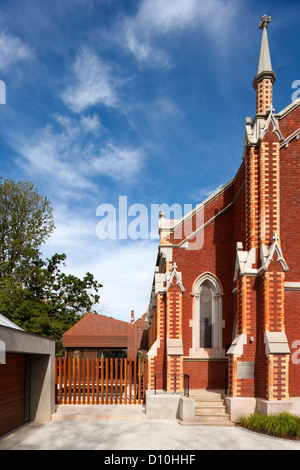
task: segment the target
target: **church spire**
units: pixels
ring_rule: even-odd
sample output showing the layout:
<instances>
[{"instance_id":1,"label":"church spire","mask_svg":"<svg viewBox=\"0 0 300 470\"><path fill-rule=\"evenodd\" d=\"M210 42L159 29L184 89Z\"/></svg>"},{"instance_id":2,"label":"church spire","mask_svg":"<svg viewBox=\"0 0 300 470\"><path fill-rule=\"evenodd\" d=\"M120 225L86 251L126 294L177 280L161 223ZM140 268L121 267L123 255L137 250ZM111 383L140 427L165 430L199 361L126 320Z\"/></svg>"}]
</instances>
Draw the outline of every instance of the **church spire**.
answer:
<instances>
[{"instance_id":1,"label":"church spire","mask_svg":"<svg viewBox=\"0 0 300 470\"><path fill-rule=\"evenodd\" d=\"M253 82L253 86L256 91L256 114L265 114L272 104L272 88L274 83L276 79L276 75L272 69L269 47L267 31L271 18L264 14L258 27L262 30L262 36L260 52L257 73L255 77Z\"/></svg>"}]
</instances>

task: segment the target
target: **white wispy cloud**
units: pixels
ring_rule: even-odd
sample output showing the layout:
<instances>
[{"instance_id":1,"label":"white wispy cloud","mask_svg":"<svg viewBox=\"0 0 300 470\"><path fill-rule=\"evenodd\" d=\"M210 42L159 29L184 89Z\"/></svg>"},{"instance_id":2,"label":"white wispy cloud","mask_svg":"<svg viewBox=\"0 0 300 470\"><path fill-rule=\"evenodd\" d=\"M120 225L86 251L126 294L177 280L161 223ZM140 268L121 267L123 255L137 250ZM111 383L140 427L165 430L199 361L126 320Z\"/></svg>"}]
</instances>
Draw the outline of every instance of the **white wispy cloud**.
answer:
<instances>
[{"instance_id":1,"label":"white wispy cloud","mask_svg":"<svg viewBox=\"0 0 300 470\"><path fill-rule=\"evenodd\" d=\"M49 185L56 185L60 188L60 192L66 192L68 188L74 190L96 188L95 178L103 176L111 178L111 180L128 182L138 174L144 165L145 157L143 149L120 145L112 141L103 142L101 137L101 123L97 114L89 115L81 115L75 118L67 115L53 114L54 122L38 130L34 135L15 138L14 144L19 156L16 161L29 175L45 179Z\"/></svg>"},{"instance_id":2,"label":"white wispy cloud","mask_svg":"<svg viewBox=\"0 0 300 470\"><path fill-rule=\"evenodd\" d=\"M85 238L81 235L77 238L76 231L70 235L73 243L65 245L57 245L54 239L49 245L47 249L51 253L66 251L67 256L65 272L70 273L82 278L86 272L91 272L96 280L104 285L99 291L101 298L100 309L103 304L109 307L110 315L124 321L130 321L130 313L131 309L135 310L136 318L146 312L150 300L151 288L157 253L157 241L147 241L137 240L133 243L116 240L104 243L91 242L91 236ZM85 223L82 219L81 224Z\"/></svg>"},{"instance_id":3,"label":"white wispy cloud","mask_svg":"<svg viewBox=\"0 0 300 470\"><path fill-rule=\"evenodd\" d=\"M122 243L118 240L109 247L95 247L94 254L89 260L90 270L103 285L100 295L103 302L110 305L111 315L125 321L130 321L130 312L132 308L135 312L136 318L146 312L150 300L151 290L157 253L157 248L158 242L146 240L135 240L134 243Z\"/></svg>"},{"instance_id":4,"label":"white wispy cloud","mask_svg":"<svg viewBox=\"0 0 300 470\"><path fill-rule=\"evenodd\" d=\"M18 37L7 33L1 30L0 35L0 70L4 71L14 64L20 61L25 61L30 60L34 58L34 53L32 49L29 45L25 43Z\"/></svg>"},{"instance_id":5,"label":"white wispy cloud","mask_svg":"<svg viewBox=\"0 0 300 470\"><path fill-rule=\"evenodd\" d=\"M217 186L209 186L195 189L191 195L192 198L200 203L201 202L216 192L221 188L223 187L225 183L223 183Z\"/></svg>"},{"instance_id":6,"label":"white wispy cloud","mask_svg":"<svg viewBox=\"0 0 300 470\"><path fill-rule=\"evenodd\" d=\"M226 22L231 20L236 10L237 3L234 1L229 3L223 0L207 0L203 1L195 0L143 0L135 16L126 18L119 36L122 43L140 62L167 67L170 65L170 57L167 51L160 47L155 43L155 39L160 36L201 26L203 29L219 37L224 34L226 27Z\"/></svg>"},{"instance_id":7,"label":"white wispy cloud","mask_svg":"<svg viewBox=\"0 0 300 470\"><path fill-rule=\"evenodd\" d=\"M60 95L65 104L74 112L80 113L90 107L101 104L108 106L115 106L117 102L116 85L116 80L109 65L99 58L97 54L88 47L84 46L80 50L72 66L67 79L67 85L65 89Z\"/></svg>"},{"instance_id":8,"label":"white wispy cloud","mask_svg":"<svg viewBox=\"0 0 300 470\"><path fill-rule=\"evenodd\" d=\"M96 171L97 174L108 176L118 181L131 179L140 171L144 163L145 156L142 148L129 148L116 146L115 144L109 143L105 148L101 149L98 157L97 155L91 163L91 168Z\"/></svg>"},{"instance_id":9,"label":"white wispy cloud","mask_svg":"<svg viewBox=\"0 0 300 470\"><path fill-rule=\"evenodd\" d=\"M83 134L79 122L75 124L68 118L60 116L56 116L57 120L64 128L60 131L55 130L53 126L49 124L45 127L38 130L32 138L24 137L18 142L18 151L22 158L18 158L17 163L23 167L28 174L42 177L49 180L49 182L54 183L59 181L63 183L63 188L69 187L78 188L87 188L91 187L91 183L85 176L81 169L84 160L88 158L90 150L88 145L81 142Z\"/></svg>"},{"instance_id":10,"label":"white wispy cloud","mask_svg":"<svg viewBox=\"0 0 300 470\"><path fill-rule=\"evenodd\" d=\"M101 299L99 311L103 310L103 305L109 310L109 314L124 321L130 321L130 311L134 308L137 317L146 311L150 297L157 252L158 240L118 240L98 240L96 232L96 220L84 211L80 212L65 205L60 204L54 208L54 216L56 229L51 237L43 247L43 256L49 258L55 253L67 253L66 267L61 270L82 278L88 270L104 286L100 290Z\"/></svg>"}]
</instances>

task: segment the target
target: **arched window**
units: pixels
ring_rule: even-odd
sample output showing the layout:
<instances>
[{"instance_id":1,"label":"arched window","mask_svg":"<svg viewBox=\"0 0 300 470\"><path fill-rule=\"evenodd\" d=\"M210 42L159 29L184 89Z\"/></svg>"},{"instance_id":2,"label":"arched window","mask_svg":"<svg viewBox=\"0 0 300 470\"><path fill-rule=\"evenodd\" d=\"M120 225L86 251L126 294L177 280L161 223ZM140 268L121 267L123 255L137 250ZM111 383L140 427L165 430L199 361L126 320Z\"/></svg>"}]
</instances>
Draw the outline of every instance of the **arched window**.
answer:
<instances>
[{"instance_id":1,"label":"arched window","mask_svg":"<svg viewBox=\"0 0 300 470\"><path fill-rule=\"evenodd\" d=\"M189 354L195 357L223 357L225 352L222 346L222 329L224 325L222 318L222 289L220 284L216 277L207 272L198 278L194 285L193 298L194 296L193 321L193 347Z\"/></svg>"},{"instance_id":2,"label":"arched window","mask_svg":"<svg viewBox=\"0 0 300 470\"><path fill-rule=\"evenodd\" d=\"M212 325L213 295L213 290L211 285L209 281L204 281L200 288L200 347L205 348L212 348Z\"/></svg>"}]
</instances>

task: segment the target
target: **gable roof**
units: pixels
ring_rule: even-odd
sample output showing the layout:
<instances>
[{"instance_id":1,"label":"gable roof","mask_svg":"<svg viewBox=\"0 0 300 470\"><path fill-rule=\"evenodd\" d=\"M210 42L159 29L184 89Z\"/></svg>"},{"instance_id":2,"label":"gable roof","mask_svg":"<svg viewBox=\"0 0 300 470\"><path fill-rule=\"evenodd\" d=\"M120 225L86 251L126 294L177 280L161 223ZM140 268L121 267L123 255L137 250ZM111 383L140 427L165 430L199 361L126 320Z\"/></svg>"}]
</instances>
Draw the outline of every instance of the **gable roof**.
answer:
<instances>
[{"instance_id":1,"label":"gable roof","mask_svg":"<svg viewBox=\"0 0 300 470\"><path fill-rule=\"evenodd\" d=\"M132 324L109 317L93 313L89 313L79 320L79 321L63 334L63 347L75 347L118 348L127 348L127 355L129 359L135 359L137 352L137 325Z\"/></svg>"},{"instance_id":2,"label":"gable roof","mask_svg":"<svg viewBox=\"0 0 300 470\"><path fill-rule=\"evenodd\" d=\"M0 325L8 327L19 330L23 331L23 329L4 316L5 315L0 314Z\"/></svg>"},{"instance_id":3,"label":"gable roof","mask_svg":"<svg viewBox=\"0 0 300 470\"><path fill-rule=\"evenodd\" d=\"M148 312L145 312L143 315L136 320L135 320L134 324L136 324L139 331L140 330L145 330L147 329L148 321Z\"/></svg>"}]
</instances>

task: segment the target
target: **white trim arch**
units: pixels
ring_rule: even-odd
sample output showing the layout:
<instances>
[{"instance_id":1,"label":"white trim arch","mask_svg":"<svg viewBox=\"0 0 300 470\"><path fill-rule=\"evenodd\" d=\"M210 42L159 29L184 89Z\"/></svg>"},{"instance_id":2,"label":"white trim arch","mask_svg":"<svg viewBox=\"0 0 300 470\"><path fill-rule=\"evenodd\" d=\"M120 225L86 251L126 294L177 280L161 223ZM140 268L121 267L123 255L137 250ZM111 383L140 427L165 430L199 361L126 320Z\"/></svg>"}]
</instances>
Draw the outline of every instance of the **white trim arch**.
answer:
<instances>
[{"instance_id":1,"label":"white trim arch","mask_svg":"<svg viewBox=\"0 0 300 470\"><path fill-rule=\"evenodd\" d=\"M222 304L223 292L222 287L218 279L212 274L207 272L198 277L193 286L193 305L192 330L192 347L190 350L190 357L207 358L225 358L225 351L222 347L222 330L224 326L224 322L222 318ZM212 297L211 304L211 336L210 347L203 347L200 343L200 326L201 310L200 305L201 291L204 286L210 289Z\"/></svg>"}]
</instances>

